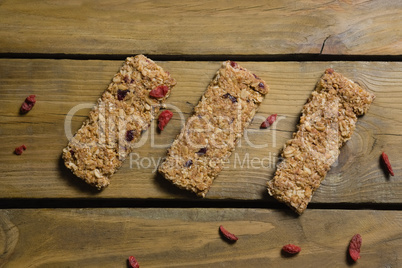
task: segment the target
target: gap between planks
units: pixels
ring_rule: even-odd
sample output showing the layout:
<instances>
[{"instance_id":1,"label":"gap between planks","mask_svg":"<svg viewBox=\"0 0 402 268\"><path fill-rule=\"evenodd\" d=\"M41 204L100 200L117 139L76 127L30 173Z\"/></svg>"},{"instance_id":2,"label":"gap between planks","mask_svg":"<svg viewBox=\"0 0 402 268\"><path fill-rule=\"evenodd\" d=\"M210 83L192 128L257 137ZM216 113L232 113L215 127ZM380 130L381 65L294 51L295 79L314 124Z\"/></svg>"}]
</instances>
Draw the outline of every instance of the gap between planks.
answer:
<instances>
[{"instance_id":1,"label":"gap between planks","mask_svg":"<svg viewBox=\"0 0 402 268\"><path fill-rule=\"evenodd\" d=\"M381 61L398 62L402 61L402 55L334 55L312 54L289 54L267 55L251 55L229 54L203 55L177 54L179 55L150 54L144 53L144 55L156 61L224 61L229 59L235 61L253 61L257 62L294 61ZM46 53L0 53L0 59L57 59L80 60L120 60L134 55L118 54L82 54Z\"/></svg>"}]
</instances>

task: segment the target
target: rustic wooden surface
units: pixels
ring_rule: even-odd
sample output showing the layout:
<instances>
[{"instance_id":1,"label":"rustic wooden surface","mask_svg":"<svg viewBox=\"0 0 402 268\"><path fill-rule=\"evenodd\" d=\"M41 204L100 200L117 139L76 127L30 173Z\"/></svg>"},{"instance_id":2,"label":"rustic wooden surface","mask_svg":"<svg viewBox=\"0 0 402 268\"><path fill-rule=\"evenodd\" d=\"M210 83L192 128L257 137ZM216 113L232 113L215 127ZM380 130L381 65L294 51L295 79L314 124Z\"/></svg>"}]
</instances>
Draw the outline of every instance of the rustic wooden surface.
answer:
<instances>
[{"instance_id":1,"label":"rustic wooden surface","mask_svg":"<svg viewBox=\"0 0 402 268\"><path fill-rule=\"evenodd\" d=\"M0 168L0 197L15 198L94 198L193 198L193 196L178 190L156 174L155 169L161 158L165 156L167 147L177 134L219 66L221 62L159 62L178 82L167 103L174 108L175 117L161 134L157 133L154 126L144 134L144 143L112 178L110 187L101 192L93 191L64 168L59 156L67 143L65 131L75 133L87 116L88 109L81 110L73 118L72 129L65 129L66 114L75 106L88 103L90 108L107 86L111 78L123 61L36 60L4 59L0 61L0 87L2 114L0 118L1 144L0 159L3 164ZM281 148L295 129L301 109L326 67L333 67L374 93L377 97L367 115L360 118L353 138L342 149L339 159L313 198L313 202L326 203L340 203L345 202L402 203L402 183L400 179L401 168L397 159L402 159L402 152L397 148L402 141L402 111L401 64L381 62L243 62L243 66L251 70L267 81L271 88L252 124L223 171L216 180L207 196L210 199L237 199L274 201L266 195L266 182L272 178ZM379 155L385 150L393 163L396 177L388 178L380 167ZM36 94L38 101L33 110L25 115L19 115L18 108L28 94ZM271 113L278 113L278 120L271 130L259 130L259 124ZM20 156L13 155L13 149L23 143L29 148Z\"/></svg>"},{"instance_id":2,"label":"rustic wooden surface","mask_svg":"<svg viewBox=\"0 0 402 268\"><path fill-rule=\"evenodd\" d=\"M393 0L359 1L344 0L340 1L295 1L291 0L281 1L240 0L232 1L186 1L176 0L167 2L161 1L103 1L99 2L69 1L26 1L2 0L0 6L0 53L39 53L131 55L146 52L150 54L165 55L220 55L224 54L255 55L269 55L306 53L313 54L372 55L402 55L402 31L400 31L402 6L402 2Z\"/></svg>"},{"instance_id":3,"label":"rustic wooden surface","mask_svg":"<svg viewBox=\"0 0 402 268\"><path fill-rule=\"evenodd\" d=\"M127 256L134 255L143 267L402 267L402 182L401 178L402 110L402 2L394 0L360 1L265 1L261 0L243 1L90 1L22 1L0 0L0 267L127 267ZM179 81L168 101L175 116L162 133L158 135L154 124L144 135L143 143L112 178L111 185L102 192L92 189L73 176L60 159L61 151L67 144L66 132L75 133L87 116L89 109L105 89L125 58L139 53L147 55L171 73ZM235 60L268 82L271 88L253 122L204 200L175 188L154 172L159 161L198 101L222 61L228 59ZM293 134L303 105L321 74L328 67L334 68L376 95L369 112L359 120L353 137L342 149L339 159L315 194L306 212L300 217L267 195L265 184L272 176L282 146ZM362 257L355 266L347 257L347 244L356 232L363 236ZM36 94L38 101L32 111L25 115L17 113L21 104L29 94ZM389 177L382 169L379 157L382 151L388 152L396 177ZM238 242L228 245L217 231L220 223L240 237ZM292 259L282 255L279 249L287 243L299 244L303 251ZM273 112L278 114L277 123L267 130L259 130L260 122ZM23 143L29 148L20 156L13 155L13 149ZM72 116L67 115L76 107L82 107ZM70 118L72 127L64 126Z\"/></svg>"},{"instance_id":4,"label":"rustic wooden surface","mask_svg":"<svg viewBox=\"0 0 402 268\"><path fill-rule=\"evenodd\" d=\"M126 267L127 256L134 255L141 267L330 267L347 267L352 264L347 255L347 247L352 236L357 233L361 234L363 240L360 259L355 267L400 267L402 246L402 211L392 211L308 210L304 215L298 217L280 210L256 209L228 209L200 208L196 209L146 208L116 208L112 209L50 209L28 210L0 210L0 237L3 244L0 248L0 262L5 263L4 267ZM289 243L299 245L302 249L298 256L288 257L281 253L282 246ZM233 244L227 242L220 235L218 229L220 225L237 235L239 240Z\"/></svg>"}]
</instances>

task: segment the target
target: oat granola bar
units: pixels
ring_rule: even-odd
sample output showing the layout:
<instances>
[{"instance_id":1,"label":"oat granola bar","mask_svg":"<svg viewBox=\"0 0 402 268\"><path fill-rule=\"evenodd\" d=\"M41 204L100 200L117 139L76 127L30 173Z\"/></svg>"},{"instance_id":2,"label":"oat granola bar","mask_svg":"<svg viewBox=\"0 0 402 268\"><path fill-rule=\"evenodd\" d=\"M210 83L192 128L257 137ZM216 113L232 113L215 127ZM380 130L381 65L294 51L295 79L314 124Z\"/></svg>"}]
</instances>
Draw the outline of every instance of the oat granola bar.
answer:
<instances>
[{"instance_id":1,"label":"oat granola bar","mask_svg":"<svg viewBox=\"0 0 402 268\"><path fill-rule=\"evenodd\" d=\"M69 142L62 155L66 166L77 176L89 184L101 189L109 185L110 176L115 173L132 150L132 146L149 126L152 120L158 112L162 104L169 95L171 89L176 83L172 77L153 61L142 55L138 55L134 57L128 57L118 73L114 75L113 80L90 112L89 117Z\"/></svg>"},{"instance_id":2,"label":"oat granola bar","mask_svg":"<svg viewBox=\"0 0 402 268\"><path fill-rule=\"evenodd\" d=\"M241 67L236 62L226 61L222 65L208 87L198 104L194 109L194 114L189 118L169 150L167 158L159 167L159 172L176 186L193 192L200 196L205 197L214 179L222 169L225 162L229 157L242 136L245 129L249 124L254 116L258 107L269 89L265 82L247 70Z\"/></svg>"},{"instance_id":3,"label":"oat granola bar","mask_svg":"<svg viewBox=\"0 0 402 268\"><path fill-rule=\"evenodd\" d=\"M357 117L366 113L375 96L347 78L331 69L327 69L317 84L315 90L303 108L297 132L293 134L293 138L286 143L282 153L283 161L279 163L273 179L268 182L268 193L278 200L285 203L299 214L303 213L312 197L313 192L317 189L332 165L337 159L341 148L346 141L350 139L357 121Z\"/></svg>"}]
</instances>

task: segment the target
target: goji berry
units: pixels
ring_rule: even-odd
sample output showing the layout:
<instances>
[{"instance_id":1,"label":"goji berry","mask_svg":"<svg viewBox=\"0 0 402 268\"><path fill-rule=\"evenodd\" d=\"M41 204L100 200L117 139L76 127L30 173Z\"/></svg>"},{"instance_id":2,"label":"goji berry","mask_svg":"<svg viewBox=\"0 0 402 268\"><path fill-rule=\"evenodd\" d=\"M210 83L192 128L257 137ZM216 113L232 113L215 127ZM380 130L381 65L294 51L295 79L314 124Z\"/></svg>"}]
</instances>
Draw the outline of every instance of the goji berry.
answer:
<instances>
[{"instance_id":1,"label":"goji berry","mask_svg":"<svg viewBox=\"0 0 402 268\"><path fill-rule=\"evenodd\" d=\"M20 110L20 112L24 114L28 112L32 109L36 102L36 96L34 95L29 95L22 104Z\"/></svg>"},{"instance_id":2,"label":"goji berry","mask_svg":"<svg viewBox=\"0 0 402 268\"><path fill-rule=\"evenodd\" d=\"M277 114L273 114L271 115L263 122L262 123L260 127L260 128L265 129L272 125L276 120L277 116Z\"/></svg>"},{"instance_id":3,"label":"goji berry","mask_svg":"<svg viewBox=\"0 0 402 268\"><path fill-rule=\"evenodd\" d=\"M21 146L15 148L15 151L14 151L16 155L20 155L24 152L23 151L27 149L25 145L21 145Z\"/></svg>"},{"instance_id":4,"label":"goji berry","mask_svg":"<svg viewBox=\"0 0 402 268\"><path fill-rule=\"evenodd\" d=\"M292 244L288 244L284 246L283 245L282 250L285 252L289 254L296 254L300 252L301 250L302 249L298 246Z\"/></svg>"},{"instance_id":5,"label":"goji berry","mask_svg":"<svg viewBox=\"0 0 402 268\"><path fill-rule=\"evenodd\" d=\"M165 85L159 85L150 91L149 95L154 98L161 98L165 97L169 90L169 87Z\"/></svg>"},{"instance_id":6,"label":"goji berry","mask_svg":"<svg viewBox=\"0 0 402 268\"><path fill-rule=\"evenodd\" d=\"M173 113L169 110L165 110L159 115L158 120L158 127L161 132L164 128L166 126L173 116Z\"/></svg>"},{"instance_id":7,"label":"goji berry","mask_svg":"<svg viewBox=\"0 0 402 268\"><path fill-rule=\"evenodd\" d=\"M138 268L140 267L138 262L135 258L134 256L130 256L128 260L129 260L130 267L133 268Z\"/></svg>"},{"instance_id":8,"label":"goji berry","mask_svg":"<svg viewBox=\"0 0 402 268\"><path fill-rule=\"evenodd\" d=\"M238 237L237 237L233 234L228 231L221 225L220 225L219 229L222 235L228 240L232 242L234 242L238 240Z\"/></svg>"},{"instance_id":9,"label":"goji berry","mask_svg":"<svg viewBox=\"0 0 402 268\"><path fill-rule=\"evenodd\" d=\"M349 245L349 254L351 258L355 261L357 261L360 257L360 250L362 243L362 238L360 234L357 234L352 237L352 238Z\"/></svg>"},{"instance_id":10,"label":"goji berry","mask_svg":"<svg viewBox=\"0 0 402 268\"><path fill-rule=\"evenodd\" d=\"M383 162L388 172L391 176L394 176L394 173L388 157L387 154L386 155L384 151L381 156Z\"/></svg>"}]
</instances>

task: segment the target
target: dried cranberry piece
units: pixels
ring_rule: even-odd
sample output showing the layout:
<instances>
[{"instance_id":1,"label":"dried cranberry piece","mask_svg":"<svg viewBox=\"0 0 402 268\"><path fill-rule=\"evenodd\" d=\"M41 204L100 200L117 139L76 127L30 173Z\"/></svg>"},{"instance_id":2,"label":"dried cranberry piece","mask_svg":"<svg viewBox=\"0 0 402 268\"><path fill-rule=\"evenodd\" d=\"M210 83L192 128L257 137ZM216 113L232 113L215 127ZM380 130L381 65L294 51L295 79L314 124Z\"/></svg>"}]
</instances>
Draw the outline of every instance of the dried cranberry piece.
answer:
<instances>
[{"instance_id":1,"label":"dried cranberry piece","mask_svg":"<svg viewBox=\"0 0 402 268\"><path fill-rule=\"evenodd\" d=\"M271 115L263 122L262 123L260 127L260 128L265 129L272 125L276 120L277 116L277 114L273 114Z\"/></svg>"},{"instance_id":2,"label":"dried cranberry piece","mask_svg":"<svg viewBox=\"0 0 402 268\"><path fill-rule=\"evenodd\" d=\"M326 68L326 73L329 74L333 74L334 70L335 69L329 68L327 70Z\"/></svg>"},{"instance_id":3,"label":"dried cranberry piece","mask_svg":"<svg viewBox=\"0 0 402 268\"><path fill-rule=\"evenodd\" d=\"M362 238L360 234L357 234L353 236L350 242L348 250L349 252L350 257L355 261L357 261L360 257L360 251L362 243Z\"/></svg>"},{"instance_id":4,"label":"dried cranberry piece","mask_svg":"<svg viewBox=\"0 0 402 268\"><path fill-rule=\"evenodd\" d=\"M24 152L23 151L27 149L25 145L21 145L21 146L15 148L15 151L14 151L16 155L20 155Z\"/></svg>"},{"instance_id":5,"label":"dried cranberry piece","mask_svg":"<svg viewBox=\"0 0 402 268\"><path fill-rule=\"evenodd\" d=\"M169 87L165 85L159 85L150 91L149 95L154 98L161 98L165 97L169 90Z\"/></svg>"},{"instance_id":6,"label":"dried cranberry piece","mask_svg":"<svg viewBox=\"0 0 402 268\"><path fill-rule=\"evenodd\" d=\"M193 163L193 161L192 160L188 160L185 164L184 166L186 167L190 167Z\"/></svg>"},{"instance_id":7,"label":"dried cranberry piece","mask_svg":"<svg viewBox=\"0 0 402 268\"><path fill-rule=\"evenodd\" d=\"M203 148L202 148L196 153L200 156L206 154L207 150L207 148L205 147Z\"/></svg>"},{"instance_id":8,"label":"dried cranberry piece","mask_svg":"<svg viewBox=\"0 0 402 268\"><path fill-rule=\"evenodd\" d=\"M263 84L261 81L258 85L258 87L263 88L265 88L264 82Z\"/></svg>"},{"instance_id":9,"label":"dried cranberry piece","mask_svg":"<svg viewBox=\"0 0 402 268\"><path fill-rule=\"evenodd\" d=\"M75 151L71 150L69 151L72 157L73 155L74 157Z\"/></svg>"},{"instance_id":10,"label":"dried cranberry piece","mask_svg":"<svg viewBox=\"0 0 402 268\"><path fill-rule=\"evenodd\" d=\"M169 110L165 110L159 115L158 120L158 127L161 132L168 123L173 116L173 113Z\"/></svg>"},{"instance_id":11,"label":"dried cranberry piece","mask_svg":"<svg viewBox=\"0 0 402 268\"><path fill-rule=\"evenodd\" d=\"M230 61L230 65L234 68L236 68L238 65L236 62L232 61Z\"/></svg>"},{"instance_id":12,"label":"dried cranberry piece","mask_svg":"<svg viewBox=\"0 0 402 268\"><path fill-rule=\"evenodd\" d=\"M128 130L126 133L126 140L129 142L133 140L135 135L135 130Z\"/></svg>"},{"instance_id":13,"label":"dried cranberry piece","mask_svg":"<svg viewBox=\"0 0 402 268\"><path fill-rule=\"evenodd\" d=\"M238 239L238 237L232 233L228 231L221 225L220 224L219 230L224 237L229 241L232 242L236 242Z\"/></svg>"},{"instance_id":14,"label":"dried cranberry piece","mask_svg":"<svg viewBox=\"0 0 402 268\"><path fill-rule=\"evenodd\" d=\"M133 268L138 268L140 267L138 262L135 258L134 256L130 256L128 260L129 262L130 267Z\"/></svg>"},{"instance_id":15,"label":"dried cranberry piece","mask_svg":"<svg viewBox=\"0 0 402 268\"><path fill-rule=\"evenodd\" d=\"M128 90L122 90L118 89L117 93L117 97L119 101L125 100L124 99L128 93L130 91Z\"/></svg>"},{"instance_id":16,"label":"dried cranberry piece","mask_svg":"<svg viewBox=\"0 0 402 268\"><path fill-rule=\"evenodd\" d=\"M29 112L32 109L36 102L36 96L34 95L29 95L22 104L20 110L20 112L24 114L25 113Z\"/></svg>"},{"instance_id":17,"label":"dried cranberry piece","mask_svg":"<svg viewBox=\"0 0 402 268\"><path fill-rule=\"evenodd\" d=\"M237 102L237 98L228 93L227 93L223 95L224 98L228 98L233 102L231 103L236 103Z\"/></svg>"},{"instance_id":18,"label":"dried cranberry piece","mask_svg":"<svg viewBox=\"0 0 402 268\"><path fill-rule=\"evenodd\" d=\"M302 249L298 246L291 244L290 244L283 246L282 250L285 252L285 253L293 255L299 253L301 250Z\"/></svg>"}]
</instances>

